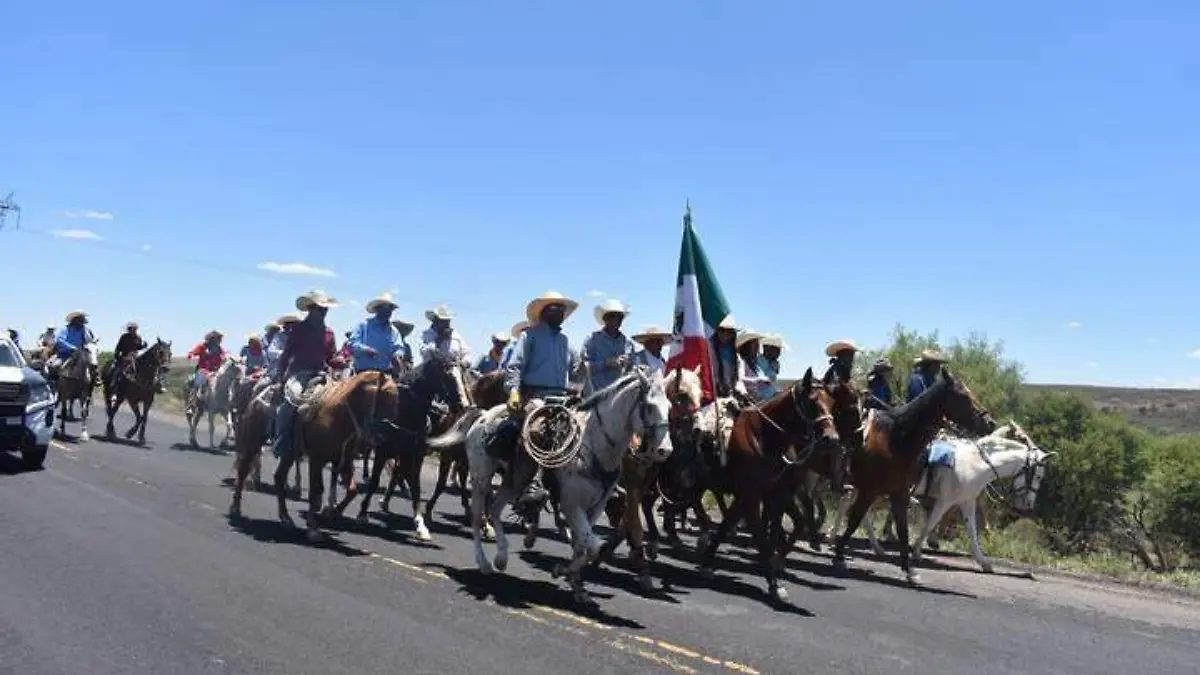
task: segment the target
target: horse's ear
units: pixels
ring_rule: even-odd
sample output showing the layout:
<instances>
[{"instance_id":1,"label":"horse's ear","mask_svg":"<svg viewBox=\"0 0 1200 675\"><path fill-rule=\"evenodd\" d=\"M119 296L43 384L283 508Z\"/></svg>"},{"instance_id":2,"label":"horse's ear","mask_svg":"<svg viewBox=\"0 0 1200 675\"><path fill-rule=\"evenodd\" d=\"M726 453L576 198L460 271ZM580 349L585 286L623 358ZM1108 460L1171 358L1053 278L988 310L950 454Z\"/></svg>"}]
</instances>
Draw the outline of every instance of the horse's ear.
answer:
<instances>
[{"instance_id":1,"label":"horse's ear","mask_svg":"<svg viewBox=\"0 0 1200 675\"><path fill-rule=\"evenodd\" d=\"M942 378L948 381L953 382L954 380L954 376L950 370L946 367L944 365L941 371Z\"/></svg>"},{"instance_id":2,"label":"horse's ear","mask_svg":"<svg viewBox=\"0 0 1200 675\"><path fill-rule=\"evenodd\" d=\"M803 377L801 384L803 390L807 391L812 388L813 372L811 366L806 371Z\"/></svg>"}]
</instances>

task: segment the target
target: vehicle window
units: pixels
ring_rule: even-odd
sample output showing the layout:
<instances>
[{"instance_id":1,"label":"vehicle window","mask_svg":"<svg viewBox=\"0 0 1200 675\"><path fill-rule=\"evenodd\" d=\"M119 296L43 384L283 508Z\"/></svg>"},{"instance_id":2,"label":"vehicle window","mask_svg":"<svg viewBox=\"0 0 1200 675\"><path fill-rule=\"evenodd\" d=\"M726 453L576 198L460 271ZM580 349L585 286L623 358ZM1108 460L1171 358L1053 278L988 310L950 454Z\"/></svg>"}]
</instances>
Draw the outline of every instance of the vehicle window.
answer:
<instances>
[{"instance_id":1,"label":"vehicle window","mask_svg":"<svg viewBox=\"0 0 1200 675\"><path fill-rule=\"evenodd\" d=\"M0 367L24 367L23 360L11 343L7 341L0 341Z\"/></svg>"}]
</instances>

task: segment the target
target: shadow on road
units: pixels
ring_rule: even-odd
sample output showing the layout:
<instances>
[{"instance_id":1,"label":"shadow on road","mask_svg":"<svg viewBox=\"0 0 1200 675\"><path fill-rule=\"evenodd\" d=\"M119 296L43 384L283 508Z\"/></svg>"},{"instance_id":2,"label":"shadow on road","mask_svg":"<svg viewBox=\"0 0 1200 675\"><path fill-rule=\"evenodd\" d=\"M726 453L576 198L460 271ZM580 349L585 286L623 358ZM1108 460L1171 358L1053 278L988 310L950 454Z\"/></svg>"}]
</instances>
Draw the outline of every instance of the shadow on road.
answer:
<instances>
[{"instance_id":1,"label":"shadow on road","mask_svg":"<svg viewBox=\"0 0 1200 675\"><path fill-rule=\"evenodd\" d=\"M307 547L327 549L338 553L346 557L361 557L369 554L365 551L346 545L327 531L322 542L314 544L308 541L304 528L284 524L276 520L253 520L242 516L236 517L228 516L227 521L233 529L260 542L276 544L289 544Z\"/></svg>"},{"instance_id":2,"label":"shadow on road","mask_svg":"<svg viewBox=\"0 0 1200 675\"><path fill-rule=\"evenodd\" d=\"M170 449L178 451L194 452L218 456L228 456L232 457L232 453L227 450L220 447L215 448L211 448L201 445L197 446L193 446L189 443L183 442L177 442L170 445Z\"/></svg>"},{"instance_id":3,"label":"shadow on road","mask_svg":"<svg viewBox=\"0 0 1200 675\"><path fill-rule=\"evenodd\" d=\"M431 562L427 567L440 570L452 580L460 584L460 590L480 601L491 599L499 606L517 610L530 609L541 606L573 613L611 627L639 630L644 630L645 626L638 622L609 614L602 609L585 609L580 607L566 588L555 583L537 580L529 580L504 574L485 575L473 568L456 568ZM612 599L612 595L592 593L592 596L601 600Z\"/></svg>"},{"instance_id":4,"label":"shadow on road","mask_svg":"<svg viewBox=\"0 0 1200 675\"><path fill-rule=\"evenodd\" d=\"M615 559L600 567L589 566L584 568L583 579L588 585L597 585L621 591L647 599L674 604L682 603L675 595L688 595L689 591L673 588L667 585L658 586L655 565L651 565L651 573L656 582L655 590L648 592L641 588L632 569L618 564L628 562L624 559ZM567 559L548 555L536 550L529 550L518 553L519 557L528 564L550 575L556 566L568 563Z\"/></svg>"},{"instance_id":5,"label":"shadow on road","mask_svg":"<svg viewBox=\"0 0 1200 675\"><path fill-rule=\"evenodd\" d=\"M153 449L153 444L148 441L145 443L140 443L135 439L128 439L119 435L115 435L110 437L104 434L100 434L93 437L93 440L101 443L148 450Z\"/></svg>"},{"instance_id":6,"label":"shadow on road","mask_svg":"<svg viewBox=\"0 0 1200 675\"><path fill-rule=\"evenodd\" d=\"M0 452L0 475L7 476L14 476L26 473L34 473L45 469L30 469L26 468L20 456L4 452Z\"/></svg>"}]
</instances>

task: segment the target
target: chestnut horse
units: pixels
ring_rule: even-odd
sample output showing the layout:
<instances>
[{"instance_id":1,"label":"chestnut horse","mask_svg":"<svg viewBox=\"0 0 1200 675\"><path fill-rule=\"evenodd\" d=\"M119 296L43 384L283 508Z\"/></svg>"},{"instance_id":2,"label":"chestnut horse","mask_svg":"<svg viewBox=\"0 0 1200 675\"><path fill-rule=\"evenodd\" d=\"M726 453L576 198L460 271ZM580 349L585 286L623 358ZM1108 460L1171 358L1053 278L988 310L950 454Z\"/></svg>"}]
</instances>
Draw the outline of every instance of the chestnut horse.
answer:
<instances>
[{"instance_id":1,"label":"chestnut horse","mask_svg":"<svg viewBox=\"0 0 1200 675\"><path fill-rule=\"evenodd\" d=\"M840 452L840 443L833 417L833 399L821 383L815 383L810 367L801 380L763 403L746 407L735 420L727 452L727 463L721 477L733 495L733 500L715 535L709 539L700 555L702 575L711 576L717 548L740 521L745 520L755 542L771 596L778 601L786 600L787 594L778 577L787 554L786 535L782 528L782 517L793 505L803 466L814 458L828 452Z\"/></svg>"},{"instance_id":2,"label":"chestnut horse","mask_svg":"<svg viewBox=\"0 0 1200 675\"><path fill-rule=\"evenodd\" d=\"M833 561L835 568L846 569L845 549L851 536L859 527L871 504L881 495L888 495L900 543L899 565L910 583L916 584L920 578L910 565L910 540L908 530L908 510L910 487L919 476L921 455L936 436L944 421L949 421L981 436L989 434L997 427L987 410L980 406L963 382L943 367L939 380L907 405L885 411L877 411L868 419L864 433L863 450L852 457L851 466L856 498L850 509L845 531L836 543Z\"/></svg>"},{"instance_id":3,"label":"chestnut horse","mask_svg":"<svg viewBox=\"0 0 1200 675\"><path fill-rule=\"evenodd\" d=\"M135 419L134 425L124 434L127 440L137 435L139 445L144 445L148 416L157 392L159 371L162 366L169 364L171 357L171 343L157 338L155 343L132 360L132 364L115 363L111 366L115 369L128 369L128 372L119 372L103 380L103 393L107 415L106 437L111 440L115 437L114 417L123 403L127 401Z\"/></svg>"}]
</instances>

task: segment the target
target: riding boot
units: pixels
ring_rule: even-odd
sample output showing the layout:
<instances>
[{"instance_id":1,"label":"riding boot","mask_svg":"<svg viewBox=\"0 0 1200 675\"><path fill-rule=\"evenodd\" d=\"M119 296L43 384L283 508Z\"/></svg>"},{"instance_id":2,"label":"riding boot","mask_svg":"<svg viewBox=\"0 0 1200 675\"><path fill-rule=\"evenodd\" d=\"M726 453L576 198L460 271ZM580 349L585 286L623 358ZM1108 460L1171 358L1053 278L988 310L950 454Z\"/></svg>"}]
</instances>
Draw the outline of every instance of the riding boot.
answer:
<instances>
[{"instance_id":1,"label":"riding boot","mask_svg":"<svg viewBox=\"0 0 1200 675\"><path fill-rule=\"evenodd\" d=\"M542 486L542 479L543 469L539 466L532 479L524 492L515 503L513 509L518 513L522 514L523 519L527 521L534 521L551 493Z\"/></svg>"}]
</instances>

